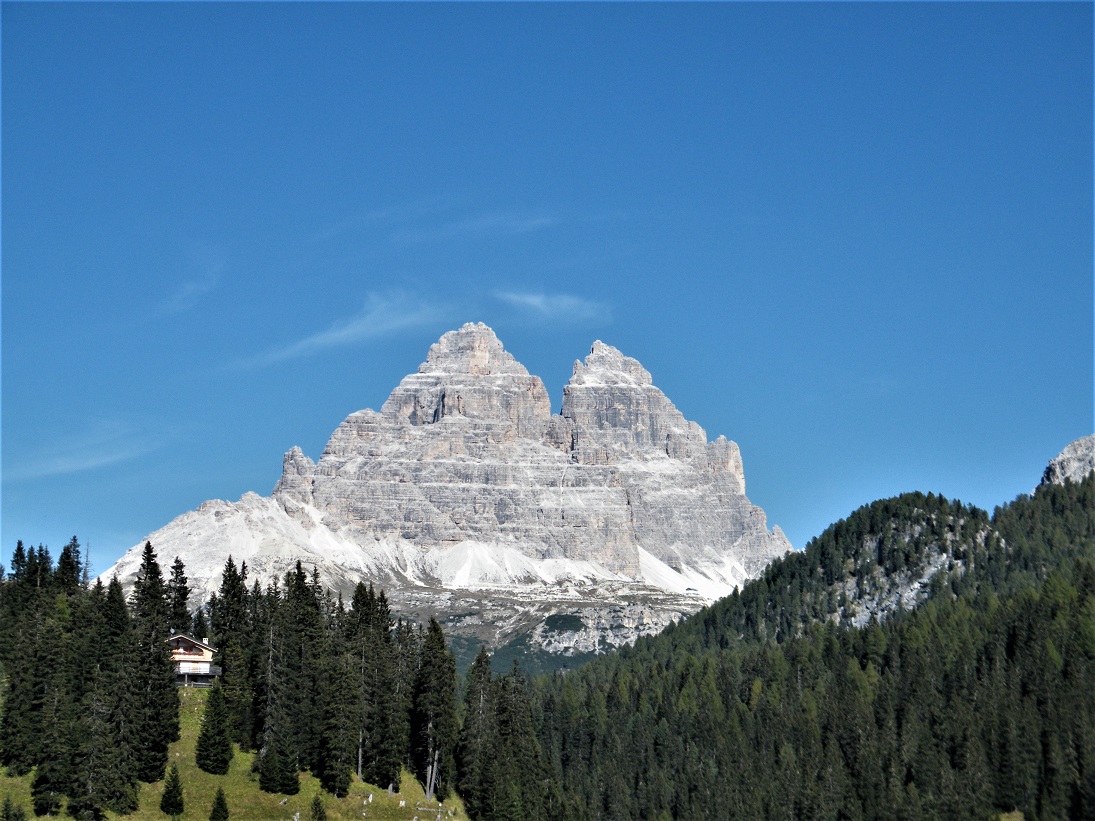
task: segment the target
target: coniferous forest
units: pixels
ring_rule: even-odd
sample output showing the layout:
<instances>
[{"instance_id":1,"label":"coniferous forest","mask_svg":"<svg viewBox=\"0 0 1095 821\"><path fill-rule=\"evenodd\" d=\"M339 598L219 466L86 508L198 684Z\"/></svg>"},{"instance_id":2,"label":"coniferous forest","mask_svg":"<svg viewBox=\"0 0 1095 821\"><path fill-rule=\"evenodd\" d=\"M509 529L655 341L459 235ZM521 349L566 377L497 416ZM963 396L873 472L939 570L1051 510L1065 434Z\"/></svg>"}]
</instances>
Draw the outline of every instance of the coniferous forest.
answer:
<instances>
[{"instance_id":1,"label":"coniferous forest","mask_svg":"<svg viewBox=\"0 0 1095 821\"><path fill-rule=\"evenodd\" d=\"M453 760L457 732L455 664L436 620L424 628L392 619L384 593L359 583L349 605L325 592L299 565L277 586L247 585L247 568L226 560L220 593L195 615L188 612L185 567L176 560L170 579L164 579L153 546L146 545L136 587L127 603L119 582L89 584L81 566L80 546L74 537L54 565L46 548L16 548L10 572L0 587L0 654L6 675L0 729L0 761L13 776L33 773L32 798L35 815L57 814L62 809L77 819L134 812L140 784L161 781L167 772L168 746L179 736L179 697L166 640L173 631L208 636L218 649L223 676L210 690L196 749L196 766L215 775L226 773L235 748L256 751L253 776L261 790L288 795L298 792L300 771L309 770L334 797L345 795L353 775L378 786L398 785L402 766L410 769L427 788L427 798L448 793L455 771Z\"/></svg>"},{"instance_id":2,"label":"coniferous forest","mask_svg":"<svg viewBox=\"0 0 1095 821\"><path fill-rule=\"evenodd\" d=\"M292 795L308 770L331 796L344 796L354 778L385 788L409 770L430 796L459 794L472 818L811 818L852 819L993 818L1017 810L1027 819L1095 818L1095 479L1045 486L989 513L930 494L910 494L865 505L729 597L660 634L564 674L527 679L519 668L493 675L485 649L460 679L437 621L421 627L393 618L384 594L359 583L349 603L333 596L300 565L277 585L262 589L228 558L219 593L198 613L188 612L185 567L177 560L165 579L152 544L146 546L138 583L127 601L118 582L89 584L75 538L54 562L46 549L18 547L0 589L0 660L5 674L0 730L0 761L11 774L31 777L33 813L92 818L135 811L140 784L168 778L167 748L179 734L179 699L164 640L174 630L212 638L224 676L208 695L195 757L206 772L223 772L237 749L255 751L253 780L264 791ZM938 568L918 604L866 622L852 618L854 601L882 600L896 579L907 579L934 560Z\"/></svg>"}]
</instances>

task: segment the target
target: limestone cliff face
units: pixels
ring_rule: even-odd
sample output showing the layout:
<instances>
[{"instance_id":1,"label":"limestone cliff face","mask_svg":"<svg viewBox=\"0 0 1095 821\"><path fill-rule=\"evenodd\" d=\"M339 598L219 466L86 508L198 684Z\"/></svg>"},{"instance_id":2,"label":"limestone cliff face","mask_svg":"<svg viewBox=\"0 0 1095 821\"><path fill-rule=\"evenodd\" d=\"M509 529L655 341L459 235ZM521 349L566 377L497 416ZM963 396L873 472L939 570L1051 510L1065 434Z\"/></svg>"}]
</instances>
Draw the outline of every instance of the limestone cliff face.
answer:
<instances>
[{"instance_id":1,"label":"limestone cliff face","mask_svg":"<svg viewBox=\"0 0 1095 821\"><path fill-rule=\"evenodd\" d=\"M536 562L552 559L594 562L612 573L637 580L642 577L639 547L671 566L737 561L741 580L790 547L782 537L767 530L764 513L747 501L738 446L721 438L709 444L701 427L684 419L639 363L598 341L584 363L577 363L564 393L561 416L553 416L543 383L512 358L487 326L469 324L436 342L418 372L403 379L379 412L363 411L350 415L334 433L312 473L309 497L307 457L291 450L274 496L288 511L297 502L314 505L325 526L364 546L398 539L429 550L464 543L510 546Z\"/></svg>"},{"instance_id":2,"label":"limestone cliff face","mask_svg":"<svg viewBox=\"0 0 1095 821\"><path fill-rule=\"evenodd\" d=\"M710 443L701 427L683 417L637 361L598 341L564 388L561 414L553 415L545 385L506 352L490 327L468 324L441 337L417 371L402 380L379 411L353 412L335 431L315 464L296 447L285 455L283 472L270 499L250 495L238 503L208 503L149 537L163 556L179 555L205 595L215 589L227 553L265 575L281 574L297 560L316 566L331 586L348 589L361 577L386 587L394 604L442 611L480 601L483 617L470 621L504 631L566 606L631 607L641 598L646 632L727 593L791 547L779 529L768 530L764 512L747 500L739 446L721 437Z\"/></svg>"},{"instance_id":3,"label":"limestone cliff face","mask_svg":"<svg viewBox=\"0 0 1095 821\"><path fill-rule=\"evenodd\" d=\"M1082 481L1095 467L1095 433L1078 439L1069 444L1057 457L1050 461L1043 474L1042 484L1063 484L1066 478L1074 482Z\"/></svg>"}]
</instances>

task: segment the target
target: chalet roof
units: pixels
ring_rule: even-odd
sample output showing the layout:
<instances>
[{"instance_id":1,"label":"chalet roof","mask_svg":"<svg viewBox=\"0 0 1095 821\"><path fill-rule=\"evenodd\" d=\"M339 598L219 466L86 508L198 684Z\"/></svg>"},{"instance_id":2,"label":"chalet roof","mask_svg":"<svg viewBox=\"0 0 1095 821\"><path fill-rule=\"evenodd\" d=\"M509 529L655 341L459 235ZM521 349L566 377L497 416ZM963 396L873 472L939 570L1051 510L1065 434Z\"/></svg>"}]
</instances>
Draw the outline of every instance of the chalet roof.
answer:
<instances>
[{"instance_id":1,"label":"chalet roof","mask_svg":"<svg viewBox=\"0 0 1095 821\"><path fill-rule=\"evenodd\" d=\"M181 638L216 653L216 648L186 633L176 632L169 636L164 642L169 642Z\"/></svg>"}]
</instances>

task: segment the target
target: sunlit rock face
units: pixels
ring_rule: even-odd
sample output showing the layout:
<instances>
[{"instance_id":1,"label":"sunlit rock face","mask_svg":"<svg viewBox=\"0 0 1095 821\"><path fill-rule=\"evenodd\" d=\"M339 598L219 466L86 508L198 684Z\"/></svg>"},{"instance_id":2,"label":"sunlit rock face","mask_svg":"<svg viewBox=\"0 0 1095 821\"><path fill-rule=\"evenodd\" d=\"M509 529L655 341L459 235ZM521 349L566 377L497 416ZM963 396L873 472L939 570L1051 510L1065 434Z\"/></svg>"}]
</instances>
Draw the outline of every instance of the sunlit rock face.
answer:
<instances>
[{"instance_id":1,"label":"sunlit rock face","mask_svg":"<svg viewBox=\"0 0 1095 821\"><path fill-rule=\"evenodd\" d=\"M1069 444L1062 452L1049 463L1043 475L1042 484L1063 484L1066 478L1074 482L1081 482L1095 467L1095 433L1078 439Z\"/></svg>"},{"instance_id":2,"label":"sunlit rock face","mask_svg":"<svg viewBox=\"0 0 1095 821\"><path fill-rule=\"evenodd\" d=\"M778 527L768 531L764 512L747 500L739 446L721 436L710 443L701 427L683 417L639 363L598 340L564 389L561 414L554 416L543 382L514 360L487 325L469 324L441 336L417 371L401 380L381 409L354 412L338 427L315 464L296 447L285 455L283 473L270 498L248 495L236 503L210 502L149 536L162 558L181 556L201 597L215 590L228 553L264 579L282 574L298 560L317 568L328 586L346 591L362 578L385 588L397 610L462 613L454 628L496 643L556 612L581 613L584 606L600 613L584 623L606 625L606 645L587 635L584 644L613 646L650 632L732 590L791 547ZM138 545L116 565L120 576L132 575L141 560ZM641 607L642 619L604 617L605 609Z\"/></svg>"}]
</instances>

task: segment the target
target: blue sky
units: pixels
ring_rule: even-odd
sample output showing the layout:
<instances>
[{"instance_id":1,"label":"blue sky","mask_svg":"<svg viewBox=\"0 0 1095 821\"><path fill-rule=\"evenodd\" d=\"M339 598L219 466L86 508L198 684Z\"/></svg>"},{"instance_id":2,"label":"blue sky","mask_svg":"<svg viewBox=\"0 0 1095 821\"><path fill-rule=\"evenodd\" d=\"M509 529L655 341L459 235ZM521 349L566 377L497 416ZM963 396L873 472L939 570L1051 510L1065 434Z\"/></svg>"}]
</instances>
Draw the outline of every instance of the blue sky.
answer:
<instances>
[{"instance_id":1,"label":"blue sky","mask_svg":"<svg viewBox=\"0 0 1095 821\"><path fill-rule=\"evenodd\" d=\"M75 533L100 571L147 534L207 499L270 492L291 445L318 459L329 434L349 412L379 405L440 334L469 320L489 323L515 357L544 379L557 410L571 365L599 338L641 361L686 417L741 444L749 494L798 546L861 504L908 490L934 491L990 508L1034 487L1046 462L1070 441L1093 431L1092 6L1088 4L2 4L2 562L19 539L57 551Z\"/></svg>"}]
</instances>

